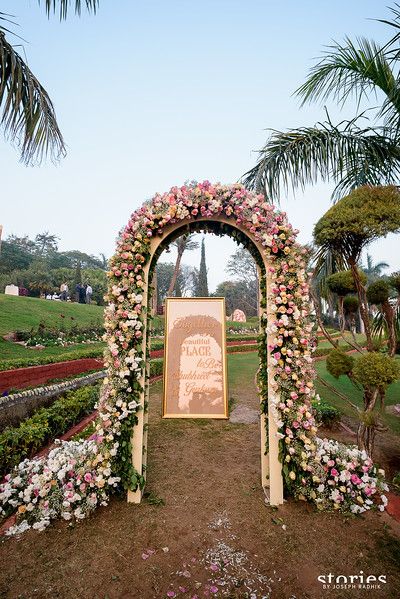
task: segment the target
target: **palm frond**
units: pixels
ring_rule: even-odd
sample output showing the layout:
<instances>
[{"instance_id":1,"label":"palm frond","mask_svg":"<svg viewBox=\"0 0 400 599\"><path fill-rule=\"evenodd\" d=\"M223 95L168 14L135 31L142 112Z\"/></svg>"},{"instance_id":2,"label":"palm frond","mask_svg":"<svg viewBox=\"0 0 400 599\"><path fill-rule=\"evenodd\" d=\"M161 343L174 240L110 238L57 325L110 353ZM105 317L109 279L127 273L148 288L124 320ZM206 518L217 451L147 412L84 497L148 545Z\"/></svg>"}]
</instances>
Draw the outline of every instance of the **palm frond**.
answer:
<instances>
[{"instance_id":1,"label":"palm frond","mask_svg":"<svg viewBox=\"0 0 400 599\"><path fill-rule=\"evenodd\" d=\"M4 28L0 27L0 93L1 123L5 136L16 144L20 149L22 161L27 164L40 163L45 156L50 154L55 161L66 154L65 145L60 131L57 124L53 105L46 91L39 82L21 57L6 39Z\"/></svg>"},{"instance_id":2,"label":"palm frond","mask_svg":"<svg viewBox=\"0 0 400 599\"><path fill-rule=\"evenodd\" d=\"M282 132L274 130L263 149L259 153L259 160L253 168L243 175L242 181L246 187L263 193L271 200L278 201L281 187L286 191L291 187L304 189L306 185L316 183L317 179L326 180L331 179L338 184L336 195L346 193L355 187L364 184L377 184L397 182L400 171L400 149L394 140L370 128L361 129L353 119L334 126L330 121L318 124L313 127L306 127Z\"/></svg>"},{"instance_id":3,"label":"palm frond","mask_svg":"<svg viewBox=\"0 0 400 599\"><path fill-rule=\"evenodd\" d=\"M359 102L363 96L369 98L371 91L381 90L386 96L386 110L389 105L393 107L399 118L400 110L400 91L398 82L381 47L374 42L363 38L357 39L357 46L347 37L344 45L336 43L329 48L322 60L311 69L309 76L303 85L294 92L302 98L302 105L310 101L320 100L325 101L329 96L342 105L350 98L354 98Z\"/></svg>"},{"instance_id":4,"label":"palm frond","mask_svg":"<svg viewBox=\"0 0 400 599\"><path fill-rule=\"evenodd\" d=\"M386 320L384 314L381 309L377 307L378 309L373 319L371 329L372 336L376 338L381 338L386 336L388 332L388 328ZM394 323L396 339L400 342L400 306L397 306L395 310L394 319Z\"/></svg>"},{"instance_id":5,"label":"palm frond","mask_svg":"<svg viewBox=\"0 0 400 599\"><path fill-rule=\"evenodd\" d=\"M375 21L388 25L398 31L395 34L385 45L382 49L388 57L392 60L397 60L400 55L400 49L396 46L400 40L400 5L396 2L393 7L388 7L394 16L392 19L375 19Z\"/></svg>"},{"instance_id":6,"label":"palm frond","mask_svg":"<svg viewBox=\"0 0 400 599\"><path fill-rule=\"evenodd\" d=\"M55 14L58 9L59 13L60 20L64 20L67 18L68 12L72 4L74 4L74 12L80 17L82 10L82 5L84 4L88 12L96 13L99 4L99 0L38 0L38 4L44 4L47 15L49 18L51 13Z\"/></svg>"},{"instance_id":7,"label":"palm frond","mask_svg":"<svg viewBox=\"0 0 400 599\"><path fill-rule=\"evenodd\" d=\"M326 283L327 277L336 272L343 270L347 270L349 267L344 257L332 251L332 249L328 247L322 247L314 249L312 264L312 281L313 285L321 297L325 297L332 295Z\"/></svg>"}]
</instances>

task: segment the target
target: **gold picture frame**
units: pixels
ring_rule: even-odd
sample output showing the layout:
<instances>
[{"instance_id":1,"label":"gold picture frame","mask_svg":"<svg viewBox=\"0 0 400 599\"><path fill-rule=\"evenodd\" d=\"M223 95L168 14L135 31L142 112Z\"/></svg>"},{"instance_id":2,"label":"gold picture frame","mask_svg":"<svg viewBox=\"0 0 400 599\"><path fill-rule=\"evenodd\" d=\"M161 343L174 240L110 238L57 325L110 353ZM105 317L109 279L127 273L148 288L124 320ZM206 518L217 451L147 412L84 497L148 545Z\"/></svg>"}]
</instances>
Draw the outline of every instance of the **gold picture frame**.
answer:
<instances>
[{"instance_id":1,"label":"gold picture frame","mask_svg":"<svg viewBox=\"0 0 400 599\"><path fill-rule=\"evenodd\" d=\"M225 298L195 298L167 298L165 309L165 331L163 383L163 399L162 418L197 418L228 419L228 393L227 372Z\"/></svg>"}]
</instances>

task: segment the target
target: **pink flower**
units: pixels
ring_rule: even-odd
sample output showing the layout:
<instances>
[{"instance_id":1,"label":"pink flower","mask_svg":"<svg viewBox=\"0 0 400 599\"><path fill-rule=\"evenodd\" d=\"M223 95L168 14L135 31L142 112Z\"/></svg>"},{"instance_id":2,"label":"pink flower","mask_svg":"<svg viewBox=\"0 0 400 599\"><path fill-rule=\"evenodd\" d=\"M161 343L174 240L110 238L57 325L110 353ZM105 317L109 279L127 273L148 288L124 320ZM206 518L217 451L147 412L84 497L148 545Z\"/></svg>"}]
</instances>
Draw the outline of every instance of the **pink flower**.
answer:
<instances>
[{"instance_id":1,"label":"pink flower","mask_svg":"<svg viewBox=\"0 0 400 599\"><path fill-rule=\"evenodd\" d=\"M214 571L218 571L219 569L218 565L214 564L211 564L210 569L210 570Z\"/></svg>"},{"instance_id":2,"label":"pink flower","mask_svg":"<svg viewBox=\"0 0 400 599\"><path fill-rule=\"evenodd\" d=\"M335 477L339 475L339 472L334 468L332 468L331 470L331 474L334 478Z\"/></svg>"},{"instance_id":3,"label":"pink flower","mask_svg":"<svg viewBox=\"0 0 400 599\"><path fill-rule=\"evenodd\" d=\"M176 593L175 592L171 590L172 591L168 591L167 593L167 597L173 598L176 597Z\"/></svg>"},{"instance_id":4,"label":"pink flower","mask_svg":"<svg viewBox=\"0 0 400 599\"><path fill-rule=\"evenodd\" d=\"M84 479L87 483L91 482L92 478L92 476L90 472L86 473L85 472Z\"/></svg>"},{"instance_id":5,"label":"pink flower","mask_svg":"<svg viewBox=\"0 0 400 599\"><path fill-rule=\"evenodd\" d=\"M219 589L218 588L217 586L213 585L211 586L210 587L210 592L213 593L217 593Z\"/></svg>"}]
</instances>

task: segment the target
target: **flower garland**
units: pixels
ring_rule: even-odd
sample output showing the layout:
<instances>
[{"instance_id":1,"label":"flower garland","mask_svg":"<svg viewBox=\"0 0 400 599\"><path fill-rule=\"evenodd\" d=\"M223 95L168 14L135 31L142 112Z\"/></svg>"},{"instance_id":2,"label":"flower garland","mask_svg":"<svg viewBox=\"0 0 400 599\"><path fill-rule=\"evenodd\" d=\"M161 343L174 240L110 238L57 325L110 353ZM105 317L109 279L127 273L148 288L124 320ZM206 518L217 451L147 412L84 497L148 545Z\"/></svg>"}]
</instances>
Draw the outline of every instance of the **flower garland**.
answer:
<instances>
[{"instance_id":1,"label":"flower garland","mask_svg":"<svg viewBox=\"0 0 400 599\"><path fill-rule=\"evenodd\" d=\"M240 184L228 185L214 184L206 181L174 188L162 195L158 194L134 213L119 238L115 255L111 260L105 324L107 346L105 361L107 372L98 406L99 417L93 439L79 443L64 443L45 459L26 461L0 485L0 504L3 515L16 508L22 522L10 532L18 532L34 523L35 528L43 529L54 517L83 517L99 504L106 505L110 492L117 487L134 490L144 485L144 474L135 470L131 462L131 435L138 418L142 371L146 368L142 345L148 318L143 292L149 282L145 280L144 268L150 260L150 241L153 236L162 236L175 223L195 227L199 217L212 220L222 215L262 246L268 267L268 278L272 283L266 296L265 280L262 284L264 310L267 302L273 318L267 322L266 312L262 313L261 362L259 381L264 413L269 402L278 427L280 442L280 456L286 489L297 498L313 500L321 509L333 508L358 512L369 509L385 487L382 474L363 453L330 441L319 439L310 400L315 396L312 352L314 348L310 298L306 272L306 250L296 243L296 232L288 222L285 213L276 210L261 196L247 190ZM267 397L268 376L273 395ZM269 373L266 364L267 354L271 356ZM381 509L386 501L382 495Z\"/></svg>"}]
</instances>

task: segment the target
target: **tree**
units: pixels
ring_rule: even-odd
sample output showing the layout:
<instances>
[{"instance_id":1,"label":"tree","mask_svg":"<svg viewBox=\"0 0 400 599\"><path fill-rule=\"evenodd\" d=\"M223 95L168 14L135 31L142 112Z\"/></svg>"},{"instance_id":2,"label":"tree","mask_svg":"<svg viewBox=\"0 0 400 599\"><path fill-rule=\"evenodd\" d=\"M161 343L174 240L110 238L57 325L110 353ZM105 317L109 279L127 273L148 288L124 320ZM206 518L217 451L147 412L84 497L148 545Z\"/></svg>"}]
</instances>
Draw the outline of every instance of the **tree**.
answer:
<instances>
[{"instance_id":1,"label":"tree","mask_svg":"<svg viewBox=\"0 0 400 599\"><path fill-rule=\"evenodd\" d=\"M173 272L167 292L166 296L171 296L175 288L180 269L181 262L184 251L191 251L198 248L198 243L195 241L193 241L193 236L189 234L182 236L176 240L170 245L176 247L177 251L177 256Z\"/></svg>"},{"instance_id":2,"label":"tree","mask_svg":"<svg viewBox=\"0 0 400 599\"><path fill-rule=\"evenodd\" d=\"M60 238L53 234L50 234L47 230L43 233L36 235L35 240L36 254L41 258L46 256L53 252L57 252L58 248L57 240Z\"/></svg>"},{"instance_id":3,"label":"tree","mask_svg":"<svg viewBox=\"0 0 400 599\"><path fill-rule=\"evenodd\" d=\"M0 273L8 273L16 269L27 269L33 260L33 257L30 253L19 246L9 242L10 241L5 241L1 244L0 263Z\"/></svg>"},{"instance_id":4,"label":"tree","mask_svg":"<svg viewBox=\"0 0 400 599\"><path fill-rule=\"evenodd\" d=\"M367 277L368 283L371 283L376 280L380 278L384 269L389 268L389 264L383 261L374 264L372 256L367 252L367 262L365 266L364 265L360 266L365 273Z\"/></svg>"},{"instance_id":5,"label":"tree","mask_svg":"<svg viewBox=\"0 0 400 599\"><path fill-rule=\"evenodd\" d=\"M226 269L228 273L249 284L253 284L257 279L257 267L254 259L251 255L249 251L244 248L238 248L228 261Z\"/></svg>"},{"instance_id":6,"label":"tree","mask_svg":"<svg viewBox=\"0 0 400 599\"><path fill-rule=\"evenodd\" d=\"M76 265L73 282L72 283L72 289L70 289L71 297L75 296L72 294L76 294L76 299L78 302L78 295L76 291L76 289L77 285L82 284L82 274L81 263L78 261Z\"/></svg>"},{"instance_id":7,"label":"tree","mask_svg":"<svg viewBox=\"0 0 400 599\"><path fill-rule=\"evenodd\" d=\"M358 265L362 250L371 242L390 233L398 232L400 228L400 192L395 186L377 187L364 186L353 191L330 208L314 227L314 237L316 245L321 248L320 252L329 251L342 257L351 269L360 303L360 315L363 321L367 340L367 347L371 351L373 347L365 288L362 282Z\"/></svg>"},{"instance_id":8,"label":"tree","mask_svg":"<svg viewBox=\"0 0 400 599\"><path fill-rule=\"evenodd\" d=\"M217 286L216 291L211 295L214 297L225 297L225 302L227 315L231 315L235 309L239 309L245 312L249 316L257 316L257 296L253 294L249 293L249 287L247 283L243 281L224 281Z\"/></svg>"},{"instance_id":9,"label":"tree","mask_svg":"<svg viewBox=\"0 0 400 599\"><path fill-rule=\"evenodd\" d=\"M57 123L54 107L48 94L20 55L6 38L8 34L14 35L9 28L10 24L15 25L4 13L0 13L0 107L2 111L1 122L5 136L20 148L21 160L26 164L40 163L49 153L54 161L66 155L66 150L63 138ZM44 4L48 16L58 8L60 20L66 19L71 2L67 0L39 0L39 4ZM83 3L89 12L95 13L98 5L98 0L75 0L75 13L80 16Z\"/></svg>"},{"instance_id":10,"label":"tree","mask_svg":"<svg viewBox=\"0 0 400 599\"><path fill-rule=\"evenodd\" d=\"M334 125L327 114L327 120L312 127L303 127L282 132L273 130L263 149L259 153L259 159L256 165L242 177L249 188L264 192L272 199L278 198L281 187L288 189L289 185L302 188L320 179L333 181L337 184L333 197L338 198L359 186L396 183L399 179L400 167L400 88L398 43L400 34L399 32L382 47L372 41L362 38L354 42L346 37L344 44L336 43L331 45L317 64L312 68L306 81L296 92L302 99L302 105L310 101L325 100L331 97L342 107L348 100L356 98L358 108L362 99L371 99L370 111L359 112L350 120ZM400 29L400 6L391 9L393 20L381 20L388 26ZM384 100L376 108L376 95Z\"/></svg>"},{"instance_id":11,"label":"tree","mask_svg":"<svg viewBox=\"0 0 400 599\"><path fill-rule=\"evenodd\" d=\"M19 248L25 252L34 255L36 252L36 246L34 241L28 238L28 236L20 237L13 235L9 235L5 241L14 246Z\"/></svg>"},{"instance_id":12,"label":"tree","mask_svg":"<svg viewBox=\"0 0 400 599\"><path fill-rule=\"evenodd\" d=\"M366 275L359 270L358 264L362 251L371 241L400 230L400 191L395 186L379 187L364 186L354 190L328 210L315 226L314 237L316 245L320 247L320 253L327 251L340 256L350 268L358 299L361 317L363 321L367 340L367 352L372 357L367 357L360 347L354 346L361 354L352 367L348 365L340 374L346 374L356 386L363 388L364 411L359 413L358 440L359 448L366 450L372 457L375 435L378 430L384 430L375 411L376 403L379 397L383 403L387 385L395 380L398 367L393 358L396 342L394 330L394 311L389 302L389 283L382 281L373 282L366 292L362 277ZM388 355L383 359L374 346L371 325L369 318L367 297L371 302L380 304L389 331L388 340ZM335 347L327 364L328 371L335 376L339 376L339 365L346 362L333 341L326 335L328 339ZM337 273L329 278L336 278L333 291L343 296L347 291L351 291L347 273ZM398 278L394 277L391 285L396 288ZM324 382L335 393L341 395L335 388ZM385 376L385 371L390 374L390 381Z\"/></svg>"},{"instance_id":13,"label":"tree","mask_svg":"<svg viewBox=\"0 0 400 599\"><path fill-rule=\"evenodd\" d=\"M343 332L345 328L345 299L356 291L356 287L351 269L346 271L339 271L328 276L326 282L328 289L338 297L339 315L339 323L341 331ZM367 280L365 273L362 271L359 273L361 282L364 286ZM357 310L359 306L359 303L357 303Z\"/></svg>"},{"instance_id":14,"label":"tree","mask_svg":"<svg viewBox=\"0 0 400 599\"><path fill-rule=\"evenodd\" d=\"M104 264L104 260L77 250L71 250L66 252L62 252L59 254L60 258L64 260L64 265L73 268L80 262L82 268L103 269L107 268L107 260Z\"/></svg>"},{"instance_id":15,"label":"tree","mask_svg":"<svg viewBox=\"0 0 400 599\"><path fill-rule=\"evenodd\" d=\"M245 297L242 298L241 302L243 307L241 309L249 315L257 315L259 311L258 301L259 299L259 295L258 274L256 262L248 250L244 248L238 248L234 254L229 259L226 269L227 272L236 277L245 284Z\"/></svg>"},{"instance_id":16,"label":"tree","mask_svg":"<svg viewBox=\"0 0 400 599\"><path fill-rule=\"evenodd\" d=\"M208 297L209 295L208 287L207 272L205 252L205 240L203 236L201 246L201 255L200 266L195 287L195 295L198 297Z\"/></svg>"},{"instance_id":17,"label":"tree","mask_svg":"<svg viewBox=\"0 0 400 599\"><path fill-rule=\"evenodd\" d=\"M167 297L171 279L175 268L174 263L170 262L166 263L162 262L158 262L156 266L157 286L157 305L161 305L165 299ZM193 267L185 264L181 264L179 273L174 290L176 297L186 296L193 291L194 282L193 277L194 271Z\"/></svg>"}]
</instances>

